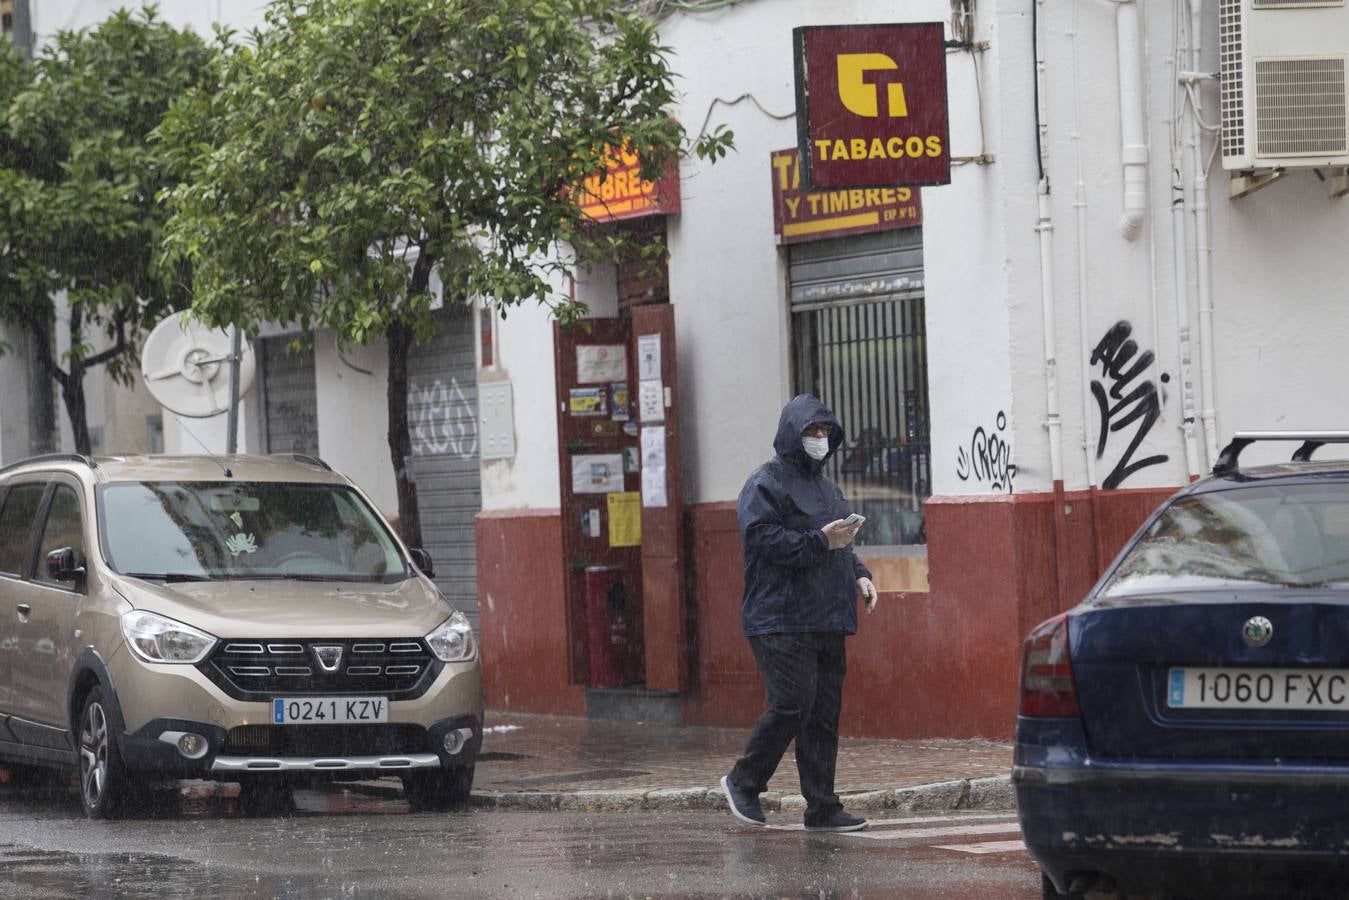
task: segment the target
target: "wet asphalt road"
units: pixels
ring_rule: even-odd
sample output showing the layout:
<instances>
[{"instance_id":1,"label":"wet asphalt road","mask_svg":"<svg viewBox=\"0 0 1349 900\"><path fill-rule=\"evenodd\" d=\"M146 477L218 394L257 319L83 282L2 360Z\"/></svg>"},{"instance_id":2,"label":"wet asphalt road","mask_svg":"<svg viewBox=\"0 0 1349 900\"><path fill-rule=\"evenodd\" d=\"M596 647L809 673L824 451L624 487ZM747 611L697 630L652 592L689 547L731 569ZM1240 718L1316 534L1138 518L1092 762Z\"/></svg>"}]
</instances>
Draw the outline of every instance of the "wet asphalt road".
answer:
<instances>
[{"instance_id":1,"label":"wet asphalt road","mask_svg":"<svg viewBox=\"0 0 1349 900\"><path fill-rule=\"evenodd\" d=\"M955 840L979 841L1008 824L1005 817L988 816L891 826L935 830L965 827L972 836L898 840L746 828L720 813L531 812L476 809L413 815L395 792L368 793L340 788L295 791L293 809L244 815L233 798L189 799L168 793L135 818L117 822L88 822L68 792L23 790L0 786L0 897L185 897L274 898L612 897L971 898L1039 898L1039 872L1024 850L974 854L941 848Z\"/></svg>"}]
</instances>

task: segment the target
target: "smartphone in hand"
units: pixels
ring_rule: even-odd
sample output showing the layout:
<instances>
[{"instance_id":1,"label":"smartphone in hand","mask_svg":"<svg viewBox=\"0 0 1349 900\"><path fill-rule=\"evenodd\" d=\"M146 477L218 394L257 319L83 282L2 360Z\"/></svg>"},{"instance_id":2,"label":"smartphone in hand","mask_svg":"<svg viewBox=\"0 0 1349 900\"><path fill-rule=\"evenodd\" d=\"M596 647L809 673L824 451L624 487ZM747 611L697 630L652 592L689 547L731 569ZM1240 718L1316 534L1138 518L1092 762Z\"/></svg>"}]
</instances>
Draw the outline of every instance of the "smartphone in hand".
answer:
<instances>
[{"instance_id":1,"label":"smartphone in hand","mask_svg":"<svg viewBox=\"0 0 1349 900\"><path fill-rule=\"evenodd\" d=\"M866 517L856 513L852 513L843 520L846 525L859 527L866 521Z\"/></svg>"}]
</instances>

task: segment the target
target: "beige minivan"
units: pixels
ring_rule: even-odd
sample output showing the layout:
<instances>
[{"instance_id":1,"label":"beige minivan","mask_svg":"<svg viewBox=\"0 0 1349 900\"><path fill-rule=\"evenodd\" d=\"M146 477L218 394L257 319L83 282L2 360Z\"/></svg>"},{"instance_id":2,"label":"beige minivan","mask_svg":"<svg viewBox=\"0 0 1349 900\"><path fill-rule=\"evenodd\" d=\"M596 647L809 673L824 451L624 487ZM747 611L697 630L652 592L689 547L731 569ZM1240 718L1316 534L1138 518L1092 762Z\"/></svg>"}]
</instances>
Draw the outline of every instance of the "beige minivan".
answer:
<instances>
[{"instance_id":1,"label":"beige minivan","mask_svg":"<svg viewBox=\"0 0 1349 900\"><path fill-rule=\"evenodd\" d=\"M360 490L317 458L296 455L207 457L53 455L0 469L0 765L78 767L84 810L96 819L126 811L150 784L168 778L198 777L240 783L244 798L269 796L299 780L399 775L414 808L437 808L467 799L482 738L482 682L478 652L470 624L435 587L428 555L405 548Z\"/></svg>"}]
</instances>

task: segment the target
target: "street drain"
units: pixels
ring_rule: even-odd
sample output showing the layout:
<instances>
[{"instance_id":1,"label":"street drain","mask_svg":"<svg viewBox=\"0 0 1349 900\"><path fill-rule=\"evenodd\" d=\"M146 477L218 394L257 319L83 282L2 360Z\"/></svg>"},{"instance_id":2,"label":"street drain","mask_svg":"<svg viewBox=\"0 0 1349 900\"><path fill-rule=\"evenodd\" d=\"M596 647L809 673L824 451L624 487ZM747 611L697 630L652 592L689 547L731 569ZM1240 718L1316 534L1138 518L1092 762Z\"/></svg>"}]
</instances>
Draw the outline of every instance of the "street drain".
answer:
<instances>
[{"instance_id":1,"label":"street drain","mask_svg":"<svg viewBox=\"0 0 1349 900\"><path fill-rule=\"evenodd\" d=\"M498 751L496 752L481 752L477 757L477 761L512 761L533 758L526 754Z\"/></svg>"},{"instance_id":2,"label":"street drain","mask_svg":"<svg viewBox=\"0 0 1349 900\"><path fill-rule=\"evenodd\" d=\"M645 771L616 769L602 769L597 770L537 776L510 780L512 784L535 786L565 784L627 778L650 775Z\"/></svg>"}]
</instances>

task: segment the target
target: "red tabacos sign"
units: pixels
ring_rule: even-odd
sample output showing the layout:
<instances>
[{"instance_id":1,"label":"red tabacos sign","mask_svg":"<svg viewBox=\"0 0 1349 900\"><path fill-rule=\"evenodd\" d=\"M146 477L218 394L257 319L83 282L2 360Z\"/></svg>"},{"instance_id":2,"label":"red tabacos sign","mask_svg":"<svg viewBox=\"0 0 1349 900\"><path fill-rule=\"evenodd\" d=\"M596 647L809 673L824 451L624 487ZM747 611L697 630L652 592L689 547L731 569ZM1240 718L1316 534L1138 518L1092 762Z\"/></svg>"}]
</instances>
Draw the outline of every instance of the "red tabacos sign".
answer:
<instances>
[{"instance_id":1,"label":"red tabacos sign","mask_svg":"<svg viewBox=\"0 0 1349 900\"><path fill-rule=\"evenodd\" d=\"M811 191L803 189L798 149L793 148L773 152L771 156L772 184L774 203L774 229L779 243L786 244L807 240L915 226L922 223L919 189L905 186L873 187Z\"/></svg>"},{"instance_id":2,"label":"red tabacos sign","mask_svg":"<svg viewBox=\"0 0 1349 900\"><path fill-rule=\"evenodd\" d=\"M882 187L949 184L949 147L944 30L941 22L857 26L815 26L794 28L799 150L805 163L806 184L812 189L846 187Z\"/></svg>"},{"instance_id":3,"label":"red tabacos sign","mask_svg":"<svg viewBox=\"0 0 1349 900\"><path fill-rule=\"evenodd\" d=\"M575 201L587 218L600 222L616 221L652 215L678 213L680 209L679 178L677 163L673 161L660 178L654 181L642 179L639 158L625 145L620 148L606 148L603 175L596 173L586 178L574 193Z\"/></svg>"}]
</instances>

